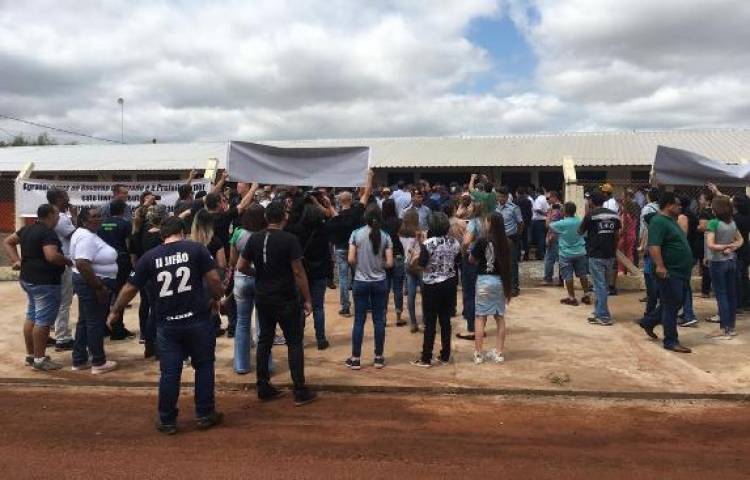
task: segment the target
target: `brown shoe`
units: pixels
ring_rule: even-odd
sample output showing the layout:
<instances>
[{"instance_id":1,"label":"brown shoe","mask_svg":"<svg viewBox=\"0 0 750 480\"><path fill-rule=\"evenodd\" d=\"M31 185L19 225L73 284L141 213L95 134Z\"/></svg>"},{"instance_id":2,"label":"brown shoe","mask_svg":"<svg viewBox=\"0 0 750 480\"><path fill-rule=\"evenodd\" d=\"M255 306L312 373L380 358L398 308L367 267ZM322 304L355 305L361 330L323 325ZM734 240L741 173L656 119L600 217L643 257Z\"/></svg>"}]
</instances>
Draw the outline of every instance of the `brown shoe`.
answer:
<instances>
[{"instance_id":1,"label":"brown shoe","mask_svg":"<svg viewBox=\"0 0 750 480\"><path fill-rule=\"evenodd\" d=\"M560 302L561 304L573 306L578 306L579 304L577 300L573 298L566 297L566 298L561 299Z\"/></svg>"},{"instance_id":2,"label":"brown shoe","mask_svg":"<svg viewBox=\"0 0 750 480\"><path fill-rule=\"evenodd\" d=\"M581 298L581 303L585 304L586 305L591 305L592 303L591 297L588 295L586 295Z\"/></svg>"},{"instance_id":3,"label":"brown shoe","mask_svg":"<svg viewBox=\"0 0 750 480\"><path fill-rule=\"evenodd\" d=\"M665 346L665 349L673 351L677 353L691 353L692 351L690 348L682 346L681 344L677 344L671 347Z\"/></svg>"}]
</instances>

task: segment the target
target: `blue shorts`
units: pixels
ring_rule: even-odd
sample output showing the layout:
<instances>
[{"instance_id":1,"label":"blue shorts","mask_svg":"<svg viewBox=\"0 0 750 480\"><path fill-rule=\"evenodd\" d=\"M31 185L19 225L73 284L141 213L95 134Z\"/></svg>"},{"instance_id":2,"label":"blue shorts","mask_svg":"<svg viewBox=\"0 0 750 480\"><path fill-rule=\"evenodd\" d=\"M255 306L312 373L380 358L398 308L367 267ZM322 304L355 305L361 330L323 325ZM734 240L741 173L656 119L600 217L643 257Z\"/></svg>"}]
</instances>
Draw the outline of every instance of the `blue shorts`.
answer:
<instances>
[{"instance_id":1,"label":"blue shorts","mask_svg":"<svg viewBox=\"0 0 750 480\"><path fill-rule=\"evenodd\" d=\"M575 277L582 278L588 276L588 261L587 256L583 255L573 257L567 257L559 256L559 266L562 278L565 281L572 280L575 272Z\"/></svg>"},{"instance_id":2,"label":"blue shorts","mask_svg":"<svg viewBox=\"0 0 750 480\"><path fill-rule=\"evenodd\" d=\"M21 286L26 293L28 298L28 305L26 319L33 322L35 326L48 327L53 325L57 317L61 302L61 285L37 285L21 281Z\"/></svg>"}]
</instances>

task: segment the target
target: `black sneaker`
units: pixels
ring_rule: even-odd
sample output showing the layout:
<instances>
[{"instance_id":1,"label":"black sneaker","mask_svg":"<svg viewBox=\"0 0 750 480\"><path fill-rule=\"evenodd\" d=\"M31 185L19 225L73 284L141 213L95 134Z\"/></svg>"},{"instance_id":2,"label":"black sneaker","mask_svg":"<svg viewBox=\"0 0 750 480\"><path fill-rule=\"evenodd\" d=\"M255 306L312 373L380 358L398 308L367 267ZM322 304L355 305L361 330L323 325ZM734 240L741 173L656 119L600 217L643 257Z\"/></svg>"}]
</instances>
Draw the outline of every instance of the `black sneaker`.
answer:
<instances>
[{"instance_id":1,"label":"black sneaker","mask_svg":"<svg viewBox=\"0 0 750 480\"><path fill-rule=\"evenodd\" d=\"M383 356L376 356L374 359L374 368L379 369L381 369L385 367L385 360Z\"/></svg>"},{"instance_id":2,"label":"black sneaker","mask_svg":"<svg viewBox=\"0 0 750 480\"><path fill-rule=\"evenodd\" d=\"M226 332L226 330L222 328L217 328L215 332L215 336L218 338L219 337L223 337Z\"/></svg>"},{"instance_id":3,"label":"black sneaker","mask_svg":"<svg viewBox=\"0 0 750 480\"><path fill-rule=\"evenodd\" d=\"M350 309L346 308L344 308L339 311L339 315L345 317L349 317L351 316Z\"/></svg>"},{"instance_id":4,"label":"black sneaker","mask_svg":"<svg viewBox=\"0 0 750 480\"><path fill-rule=\"evenodd\" d=\"M317 344L317 349L320 350L325 350L329 348L330 346L329 342L326 340L322 340L324 341L319 341Z\"/></svg>"},{"instance_id":5,"label":"black sneaker","mask_svg":"<svg viewBox=\"0 0 750 480\"><path fill-rule=\"evenodd\" d=\"M283 396L284 392L269 384L264 386L259 386L257 392L259 400L266 402L274 400L279 398Z\"/></svg>"},{"instance_id":6,"label":"black sneaker","mask_svg":"<svg viewBox=\"0 0 750 480\"><path fill-rule=\"evenodd\" d=\"M196 427L201 430L206 430L218 425L222 423L224 417L222 413L214 411L210 414L206 416L202 417L196 419Z\"/></svg>"},{"instance_id":7,"label":"black sneaker","mask_svg":"<svg viewBox=\"0 0 750 480\"><path fill-rule=\"evenodd\" d=\"M653 331L653 327L645 326L639 322L638 324L645 332L650 338L655 340L658 339L658 335Z\"/></svg>"},{"instance_id":8,"label":"black sneaker","mask_svg":"<svg viewBox=\"0 0 750 480\"><path fill-rule=\"evenodd\" d=\"M337 289L337 287L333 280L329 280L327 284L327 288L330 289Z\"/></svg>"},{"instance_id":9,"label":"black sneaker","mask_svg":"<svg viewBox=\"0 0 750 480\"><path fill-rule=\"evenodd\" d=\"M126 332L122 331L123 332L115 332L111 333L110 338L111 341L122 341L127 340L132 337L128 336Z\"/></svg>"},{"instance_id":10,"label":"black sneaker","mask_svg":"<svg viewBox=\"0 0 750 480\"><path fill-rule=\"evenodd\" d=\"M311 403L317 399L317 394L305 388L299 392L295 392L294 397L294 402L295 406L299 407Z\"/></svg>"},{"instance_id":11,"label":"black sneaker","mask_svg":"<svg viewBox=\"0 0 750 480\"><path fill-rule=\"evenodd\" d=\"M228 329L227 330L227 337L230 338L234 338L235 336L235 329L230 328Z\"/></svg>"},{"instance_id":12,"label":"black sneaker","mask_svg":"<svg viewBox=\"0 0 750 480\"><path fill-rule=\"evenodd\" d=\"M71 339L60 342L55 343L55 350L56 352L67 351L73 350L75 342Z\"/></svg>"},{"instance_id":13,"label":"black sneaker","mask_svg":"<svg viewBox=\"0 0 750 480\"><path fill-rule=\"evenodd\" d=\"M360 370L361 366L360 359L357 359L349 358L345 361L345 365L349 368L353 370Z\"/></svg>"},{"instance_id":14,"label":"black sneaker","mask_svg":"<svg viewBox=\"0 0 750 480\"><path fill-rule=\"evenodd\" d=\"M173 435L177 433L177 428L176 424L165 424L160 421L157 421L156 426L157 431L163 434L168 435Z\"/></svg>"},{"instance_id":15,"label":"black sneaker","mask_svg":"<svg viewBox=\"0 0 750 480\"><path fill-rule=\"evenodd\" d=\"M50 337L47 338L46 346L51 347L56 345L56 342L54 338Z\"/></svg>"},{"instance_id":16,"label":"black sneaker","mask_svg":"<svg viewBox=\"0 0 750 480\"><path fill-rule=\"evenodd\" d=\"M432 367L431 362L427 362L423 361L420 357L420 359L414 360L410 362L411 365L422 368L428 368Z\"/></svg>"}]
</instances>

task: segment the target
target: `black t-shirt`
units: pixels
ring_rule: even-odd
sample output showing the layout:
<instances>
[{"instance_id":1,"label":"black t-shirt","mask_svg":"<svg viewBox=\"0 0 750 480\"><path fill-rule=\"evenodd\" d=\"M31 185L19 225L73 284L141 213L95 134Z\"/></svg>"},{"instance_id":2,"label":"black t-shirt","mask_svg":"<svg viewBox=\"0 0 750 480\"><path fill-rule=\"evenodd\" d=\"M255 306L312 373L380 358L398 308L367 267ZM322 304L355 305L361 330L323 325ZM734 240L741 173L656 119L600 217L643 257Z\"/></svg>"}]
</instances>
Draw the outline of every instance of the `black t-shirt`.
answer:
<instances>
[{"instance_id":1,"label":"black t-shirt","mask_svg":"<svg viewBox=\"0 0 750 480\"><path fill-rule=\"evenodd\" d=\"M297 300L297 291L292 268L292 261L303 259L302 249L296 236L288 232L276 229L267 229L254 234L250 237L241 255L255 267L256 289L255 294L257 303L278 305Z\"/></svg>"},{"instance_id":2,"label":"black t-shirt","mask_svg":"<svg viewBox=\"0 0 750 480\"><path fill-rule=\"evenodd\" d=\"M703 259L705 255L705 232L696 232L699 234L695 240L695 245L690 244L695 254L695 258ZM699 211L698 216L699 221L709 221L715 218L715 214L711 208L706 208Z\"/></svg>"},{"instance_id":3,"label":"black t-shirt","mask_svg":"<svg viewBox=\"0 0 750 480\"><path fill-rule=\"evenodd\" d=\"M691 211L683 211L683 215L687 216L688 222L688 230L686 235L692 251L693 258L699 258L702 256L698 250L698 246L702 246L702 242L699 243L699 238L704 235L698 231L699 217Z\"/></svg>"},{"instance_id":4,"label":"black t-shirt","mask_svg":"<svg viewBox=\"0 0 750 480\"><path fill-rule=\"evenodd\" d=\"M365 209L363 203L355 202L350 209L342 210L338 215L327 222L327 227L330 239L336 249L343 250L347 250L352 232L364 224L363 218Z\"/></svg>"},{"instance_id":5,"label":"black t-shirt","mask_svg":"<svg viewBox=\"0 0 750 480\"><path fill-rule=\"evenodd\" d=\"M213 257L216 258L218 251L225 247L222 242L217 235L214 235L207 246L207 248Z\"/></svg>"},{"instance_id":6,"label":"black t-shirt","mask_svg":"<svg viewBox=\"0 0 750 480\"><path fill-rule=\"evenodd\" d=\"M519 207L525 225L530 225L533 215L533 204L532 200L528 197L522 197L515 200L514 203Z\"/></svg>"},{"instance_id":7,"label":"black t-shirt","mask_svg":"<svg viewBox=\"0 0 750 480\"><path fill-rule=\"evenodd\" d=\"M296 236L301 246L304 259L304 265L307 275L311 279L327 278L330 274L332 262L329 246L329 241L324 222L314 225L303 225L299 222L288 227L286 230Z\"/></svg>"},{"instance_id":8,"label":"black t-shirt","mask_svg":"<svg viewBox=\"0 0 750 480\"><path fill-rule=\"evenodd\" d=\"M480 237L475 243L470 252L472 257L476 260L477 264L478 274L487 275L500 275L500 272L495 270L494 259L495 252L494 251L493 244L486 239L487 238Z\"/></svg>"},{"instance_id":9,"label":"black t-shirt","mask_svg":"<svg viewBox=\"0 0 750 480\"><path fill-rule=\"evenodd\" d=\"M403 257L404 255L403 245L400 241L398 234L402 224L402 220L397 217L393 217L395 218L390 218L384 222L383 230L390 235L393 245L393 253L394 257L399 255Z\"/></svg>"},{"instance_id":10,"label":"black t-shirt","mask_svg":"<svg viewBox=\"0 0 750 480\"><path fill-rule=\"evenodd\" d=\"M120 254L126 253L128 252L127 241L131 233L131 223L127 220L121 217L110 217L104 220L97 234L101 238L109 245L113 248Z\"/></svg>"},{"instance_id":11,"label":"black t-shirt","mask_svg":"<svg viewBox=\"0 0 750 480\"><path fill-rule=\"evenodd\" d=\"M153 300L151 306L157 323L188 321L194 319L201 320L209 317L210 310L209 296L204 286L204 275L217 267L208 250L197 242L183 240L162 245L152 249L145 253L138 262L128 282L141 289L147 288Z\"/></svg>"},{"instance_id":12,"label":"black t-shirt","mask_svg":"<svg viewBox=\"0 0 750 480\"><path fill-rule=\"evenodd\" d=\"M142 230L131 237L130 253L138 257L140 257L150 250L162 244L163 243L159 231L151 232L147 230Z\"/></svg>"},{"instance_id":13,"label":"black t-shirt","mask_svg":"<svg viewBox=\"0 0 750 480\"><path fill-rule=\"evenodd\" d=\"M738 257L746 261L750 259L750 248L748 245L750 230L750 215L738 213L734 215L734 220L737 228L743 239L743 245L737 252Z\"/></svg>"},{"instance_id":14,"label":"black t-shirt","mask_svg":"<svg viewBox=\"0 0 750 480\"><path fill-rule=\"evenodd\" d=\"M236 207L231 207L226 211L221 211L213 213L214 221L214 234L221 242L224 248L228 250L230 237L230 229L233 223L239 216L238 211Z\"/></svg>"},{"instance_id":15,"label":"black t-shirt","mask_svg":"<svg viewBox=\"0 0 750 480\"><path fill-rule=\"evenodd\" d=\"M605 208L602 207L594 209L588 214L584 218L579 228L581 234L588 233L587 244L588 256L592 258L608 259L615 257L616 247L617 247L615 239L617 231L621 230L621 222L617 213Z\"/></svg>"},{"instance_id":16,"label":"black t-shirt","mask_svg":"<svg viewBox=\"0 0 750 480\"><path fill-rule=\"evenodd\" d=\"M40 285L57 285L61 283L61 276L65 269L65 266L58 266L48 262L44 256L43 247L53 245L62 253L61 244L55 232L42 223L38 222L23 227L16 233L20 240L21 252L21 266L20 279L31 284Z\"/></svg>"}]
</instances>

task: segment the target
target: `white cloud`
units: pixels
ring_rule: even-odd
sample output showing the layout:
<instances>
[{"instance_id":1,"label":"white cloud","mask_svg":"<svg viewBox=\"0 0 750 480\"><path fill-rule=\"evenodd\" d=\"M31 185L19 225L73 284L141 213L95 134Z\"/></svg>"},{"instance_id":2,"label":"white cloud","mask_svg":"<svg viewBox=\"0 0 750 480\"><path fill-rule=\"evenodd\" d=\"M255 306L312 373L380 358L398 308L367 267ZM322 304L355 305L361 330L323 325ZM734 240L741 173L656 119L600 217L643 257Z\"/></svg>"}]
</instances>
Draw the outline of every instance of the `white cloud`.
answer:
<instances>
[{"instance_id":1,"label":"white cloud","mask_svg":"<svg viewBox=\"0 0 750 480\"><path fill-rule=\"evenodd\" d=\"M750 28L750 3L742 0L663 0L656 2L649 0L548 0L524 1L512 1L512 15L532 45L538 58L537 83L541 90L579 108L587 123L595 128L662 128L748 125L750 109Z\"/></svg>"},{"instance_id":2,"label":"white cloud","mask_svg":"<svg viewBox=\"0 0 750 480\"><path fill-rule=\"evenodd\" d=\"M126 135L132 140L195 140L475 134L610 128L652 128L746 124L750 113L750 28L750 3L744 1L632 0L383 0L274 0L198 2L52 1L13 2L0 0L0 112L111 138L120 138L118 96L126 99ZM491 55L467 39L468 26L477 17L495 17L510 13L534 50L539 65L532 80L503 76L502 84L484 94L460 93L494 68ZM0 121L0 127L15 131L25 127Z\"/></svg>"}]
</instances>

